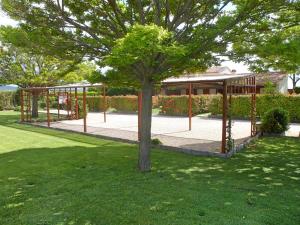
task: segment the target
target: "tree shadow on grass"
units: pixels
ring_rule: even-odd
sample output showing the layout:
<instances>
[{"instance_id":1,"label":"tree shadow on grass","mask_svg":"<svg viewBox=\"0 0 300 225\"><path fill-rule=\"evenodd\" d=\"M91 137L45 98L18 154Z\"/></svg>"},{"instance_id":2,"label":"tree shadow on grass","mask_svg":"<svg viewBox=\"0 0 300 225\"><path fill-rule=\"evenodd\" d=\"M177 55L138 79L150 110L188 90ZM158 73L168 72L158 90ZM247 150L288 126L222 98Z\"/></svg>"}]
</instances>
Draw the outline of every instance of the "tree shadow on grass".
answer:
<instances>
[{"instance_id":1,"label":"tree shadow on grass","mask_svg":"<svg viewBox=\"0 0 300 225\"><path fill-rule=\"evenodd\" d=\"M246 151L228 160L214 158L196 157L178 153L156 151L152 152L153 171L149 173L139 173L136 168L137 156L136 147L122 144L105 144L94 147L85 147L77 146L58 148L25 149L0 155L0 182L3 187L0 191L0 202L3 206L0 210L0 224L100 224L131 224L199 224L199 220L204 224L279 224L293 224L300 219L299 211L300 189L300 157L299 140L290 138L270 138L260 140ZM247 214L247 220L241 218Z\"/></svg>"}]
</instances>

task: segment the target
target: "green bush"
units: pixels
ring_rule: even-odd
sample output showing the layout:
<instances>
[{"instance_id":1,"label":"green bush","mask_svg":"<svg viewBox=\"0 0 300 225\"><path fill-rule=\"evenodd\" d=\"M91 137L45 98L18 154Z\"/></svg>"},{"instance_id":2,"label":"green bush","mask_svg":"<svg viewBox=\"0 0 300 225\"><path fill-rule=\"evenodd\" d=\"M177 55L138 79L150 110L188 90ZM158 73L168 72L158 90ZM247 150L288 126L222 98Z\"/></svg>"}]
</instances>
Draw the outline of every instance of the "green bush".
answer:
<instances>
[{"instance_id":1,"label":"green bush","mask_svg":"<svg viewBox=\"0 0 300 225\"><path fill-rule=\"evenodd\" d=\"M138 100L137 96L113 96L109 98L110 103L110 107L116 109L116 111L121 112L127 113L136 112L138 111Z\"/></svg>"},{"instance_id":2,"label":"green bush","mask_svg":"<svg viewBox=\"0 0 300 225\"><path fill-rule=\"evenodd\" d=\"M266 112L262 118L262 130L263 132L272 133L277 133L279 134L284 132L288 130L289 118L288 112L287 111L282 109L283 108L274 108Z\"/></svg>"},{"instance_id":3,"label":"green bush","mask_svg":"<svg viewBox=\"0 0 300 225\"><path fill-rule=\"evenodd\" d=\"M266 111L272 108L279 107L283 108L288 111L290 121L296 122L300 122L300 96L294 95L285 95L278 94L274 95L256 95L256 105L257 117L262 118ZM243 118L247 119L250 118L251 108L251 97L244 95L242 96L232 96L232 105L231 112L233 118ZM216 96L212 96L209 104L208 111L212 113L212 115L222 115L222 98L221 94Z\"/></svg>"},{"instance_id":4,"label":"green bush","mask_svg":"<svg viewBox=\"0 0 300 225\"><path fill-rule=\"evenodd\" d=\"M103 96L87 96L87 102L88 108L90 112L97 112L104 111L104 100ZM108 108L109 104L109 97L106 97L106 108Z\"/></svg>"},{"instance_id":5,"label":"green bush","mask_svg":"<svg viewBox=\"0 0 300 225\"><path fill-rule=\"evenodd\" d=\"M15 98L16 98L16 92L12 91L0 91L0 111L5 110L12 110L17 106Z\"/></svg>"},{"instance_id":6,"label":"green bush","mask_svg":"<svg viewBox=\"0 0 300 225\"><path fill-rule=\"evenodd\" d=\"M296 87L295 90L294 90L296 94L300 94L300 87Z\"/></svg>"}]
</instances>

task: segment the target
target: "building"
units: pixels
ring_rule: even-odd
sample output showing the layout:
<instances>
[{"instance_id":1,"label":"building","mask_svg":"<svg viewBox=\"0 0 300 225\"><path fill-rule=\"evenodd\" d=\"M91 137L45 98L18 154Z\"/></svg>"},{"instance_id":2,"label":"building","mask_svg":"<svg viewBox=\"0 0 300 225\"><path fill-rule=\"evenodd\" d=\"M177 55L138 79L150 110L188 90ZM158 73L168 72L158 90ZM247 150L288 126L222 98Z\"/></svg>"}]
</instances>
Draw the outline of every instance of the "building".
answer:
<instances>
[{"instance_id":1,"label":"building","mask_svg":"<svg viewBox=\"0 0 300 225\"><path fill-rule=\"evenodd\" d=\"M277 72L269 72L265 73L256 73L256 90L258 94L264 93L264 88L267 83L270 82L275 85L276 89L279 93L286 94L288 93L288 74ZM218 66L210 68L205 72L201 73L186 74L177 78L189 78L205 76L209 76L216 77L222 75L238 75L235 70L231 70L230 68L222 66ZM162 95L186 95L189 91L187 85L176 85L168 86L164 85L162 88ZM222 88L218 89L214 88L208 82L207 84L193 85L193 89L192 91L194 95L207 94L215 94L222 93ZM173 79L175 78L170 78Z\"/></svg>"}]
</instances>

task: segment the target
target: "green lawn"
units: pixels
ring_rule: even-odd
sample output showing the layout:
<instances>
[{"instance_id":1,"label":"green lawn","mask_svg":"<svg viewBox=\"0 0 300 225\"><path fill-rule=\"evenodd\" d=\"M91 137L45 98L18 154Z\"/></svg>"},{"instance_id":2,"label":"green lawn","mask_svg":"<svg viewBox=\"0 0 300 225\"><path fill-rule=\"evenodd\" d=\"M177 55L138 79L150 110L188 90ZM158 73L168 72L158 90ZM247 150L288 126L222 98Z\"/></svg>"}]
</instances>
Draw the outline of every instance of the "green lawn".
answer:
<instances>
[{"instance_id":1,"label":"green lawn","mask_svg":"<svg viewBox=\"0 0 300 225\"><path fill-rule=\"evenodd\" d=\"M300 224L300 138L265 138L258 141L243 152L228 160L204 157L196 157L178 153L156 150L152 154L152 172L143 174L136 170L137 154L137 146L98 139L81 135L22 125L15 123L19 116L13 112L0 112L0 225L65 225L69 224L96 225L119 225L123 224L150 225L192 225L196 224L223 225L287 225Z\"/></svg>"}]
</instances>

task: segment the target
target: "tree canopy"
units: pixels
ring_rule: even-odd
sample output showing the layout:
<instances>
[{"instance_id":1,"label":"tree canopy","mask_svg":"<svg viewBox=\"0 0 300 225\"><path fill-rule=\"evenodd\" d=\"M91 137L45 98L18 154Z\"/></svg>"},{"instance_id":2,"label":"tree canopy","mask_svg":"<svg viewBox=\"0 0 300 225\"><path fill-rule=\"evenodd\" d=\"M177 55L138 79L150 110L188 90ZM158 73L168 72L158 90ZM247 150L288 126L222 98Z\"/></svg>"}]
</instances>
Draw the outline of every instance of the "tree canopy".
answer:
<instances>
[{"instance_id":1,"label":"tree canopy","mask_svg":"<svg viewBox=\"0 0 300 225\"><path fill-rule=\"evenodd\" d=\"M233 59L245 62L250 66L252 70L259 71L265 71L270 69L283 71L292 74L290 77L292 79L294 88L297 82L300 78L297 78L296 74L300 74L300 1L295 1L294 4L283 5L280 9L268 17L249 27L249 32L239 36L239 38L234 42L233 49L234 47Z\"/></svg>"},{"instance_id":2,"label":"tree canopy","mask_svg":"<svg viewBox=\"0 0 300 225\"><path fill-rule=\"evenodd\" d=\"M116 85L135 86L140 88L142 96L142 116L141 137L138 167L144 171L150 170L151 122L152 91L155 84L167 77L194 70L204 70L212 65L219 64L221 60L219 56L229 56L228 46L239 41L238 37L245 37L257 30L262 21L273 20L271 16L286 7L292 7L295 3L289 0L209 0L205 1L187 0L87 0L83 1L65 0L2 0L1 4L4 11L13 18L20 21L20 25L28 34L38 48L53 55L71 57L80 55L94 61L98 66L107 68L106 81Z\"/></svg>"}]
</instances>

